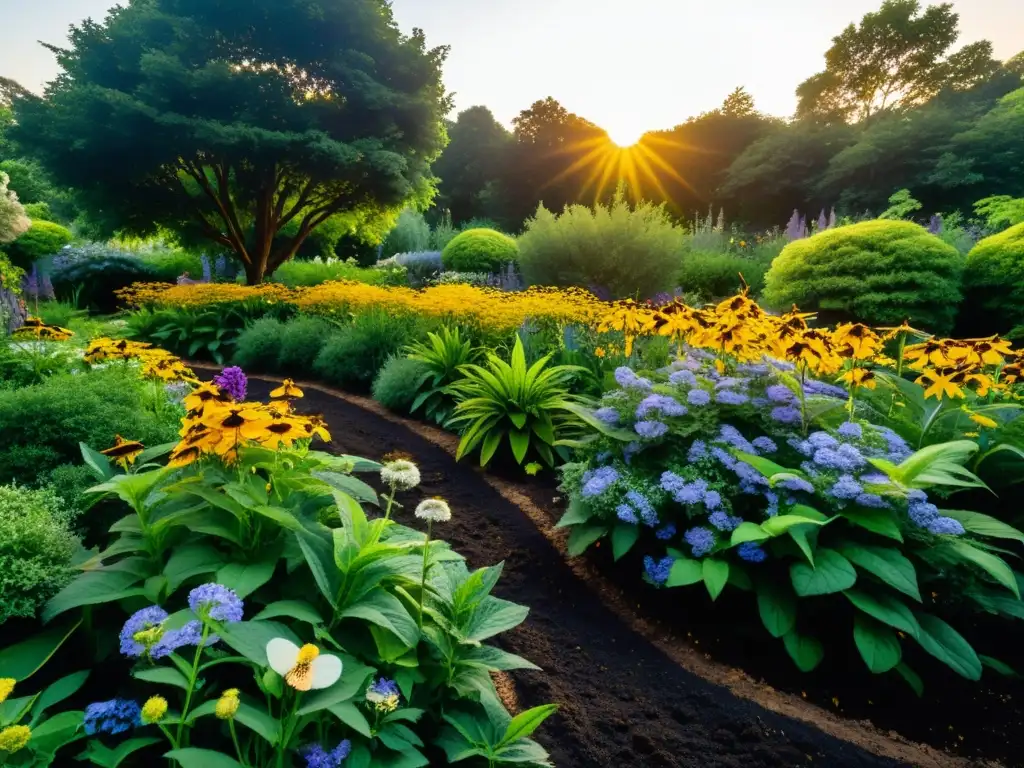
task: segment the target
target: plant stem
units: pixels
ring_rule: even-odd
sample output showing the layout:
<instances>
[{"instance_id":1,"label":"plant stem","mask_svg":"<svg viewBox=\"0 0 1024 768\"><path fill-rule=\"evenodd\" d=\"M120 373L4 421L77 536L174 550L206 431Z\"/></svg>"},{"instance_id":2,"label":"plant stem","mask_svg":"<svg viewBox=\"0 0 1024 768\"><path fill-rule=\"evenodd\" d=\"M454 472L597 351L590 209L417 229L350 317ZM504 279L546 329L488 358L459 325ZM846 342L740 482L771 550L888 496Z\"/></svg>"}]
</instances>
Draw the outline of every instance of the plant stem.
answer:
<instances>
[{"instance_id":1,"label":"plant stem","mask_svg":"<svg viewBox=\"0 0 1024 768\"><path fill-rule=\"evenodd\" d=\"M182 744L183 733L186 720L198 676L198 668L203 648L208 637L209 631L208 626L204 620L202 634L194 658L189 683L183 708L177 732L177 741Z\"/></svg>"},{"instance_id":2,"label":"plant stem","mask_svg":"<svg viewBox=\"0 0 1024 768\"><path fill-rule=\"evenodd\" d=\"M243 756L237 737L236 729L234 723L234 719L230 718L228 721L229 729L236 751L240 763L247 768L247 763Z\"/></svg>"},{"instance_id":3,"label":"plant stem","mask_svg":"<svg viewBox=\"0 0 1024 768\"><path fill-rule=\"evenodd\" d=\"M163 724L157 724L160 729L168 739L174 749L178 749L178 743L174 736L170 732Z\"/></svg>"},{"instance_id":4,"label":"plant stem","mask_svg":"<svg viewBox=\"0 0 1024 768\"><path fill-rule=\"evenodd\" d=\"M421 577L421 589L419 610L418 617L418 628L422 629L423 619L423 613L426 593L425 584L428 566L428 558L432 529L432 520L428 520L428 528L423 553L423 561Z\"/></svg>"},{"instance_id":5,"label":"plant stem","mask_svg":"<svg viewBox=\"0 0 1024 768\"><path fill-rule=\"evenodd\" d=\"M389 496L387 498L387 504L384 517L384 521L389 521L396 493L396 486L392 485L391 487Z\"/></svg>"}]
</instances>

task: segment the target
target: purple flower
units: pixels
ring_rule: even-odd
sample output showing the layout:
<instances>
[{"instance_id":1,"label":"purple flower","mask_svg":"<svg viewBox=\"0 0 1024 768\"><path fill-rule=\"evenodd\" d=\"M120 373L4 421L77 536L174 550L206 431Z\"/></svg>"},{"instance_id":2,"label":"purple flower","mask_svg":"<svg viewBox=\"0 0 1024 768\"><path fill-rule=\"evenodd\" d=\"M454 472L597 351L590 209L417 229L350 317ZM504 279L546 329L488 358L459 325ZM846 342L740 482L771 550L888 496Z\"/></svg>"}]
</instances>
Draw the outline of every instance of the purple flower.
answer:
<instances>
[{"instance_id":1,"label":"purple flower","mask_svg":"<svg viewBox=\"0 0 1024 768\"><path fill-rule=\"evenodd\" d=\"M874 471L865 474L860 477L860 482L871 485L891 485L890 478L882 472ZM909 501L912 493L920 493L923 500L927 500L927 496L922 491L912 491L907 496Z\"/></svg>"},{"instance_id":2,"label":"purple flower","mask_svg":"<svg viewBox=\"0 0 1024 768\"><path fill-rule=\"evenodd\" d=\"M684 535L684 539L691 547L693 556L697 558L702 557L713 549L715 545L715 536L712 530L702 527L695 527L686 531Z\"/></svg>"},{"instance_id":3,"label":"purple flower","mask_svg":"<svg viewBox=\"0 0 1024 768\"><path fill-rule=\"evenodd\" d=\"M223 369L220 375L215 377L214 382L219 388L228 394L237 402L241 402L245 400L247 389L247 377L241 368L234 366Z\"/></svg>"},{"instance_id":4,"label":"purple flower","mask_svg":"<svg viewBox=\"0 0 1024 768\"><path fill-rule=\"evenodd\" d=\"M623 457L626 463L630 464L633 456L639 453L644 449L644 445L639 442L630 442L623 449Z\"/></svg>"},{"instance_id":5,"label":"purple flower","mask_svg":"<svg viewBox=\"0 0 1024 768\"><path fill-rule=\"evenodd\" d=\"M158 606L149 606L134 613L125 623L120 633L120 651L123 655L131 657L140 657L159 640L163 630L160 629L150 638L151 642L143 643L135 639L136 634L147 630L160 628L163 623L168 617L168 613Z\"/></svg>"},{"instance_id":6,"label":"purple flower","mask_svg":"<svg viewBox=\"0 0 1024 768\"><path fill-rule=\"evenodd\" d=\"M861 440L863 435L863 430L860 424L851 421L848 421L841 424L837 431L840 436L849 440Z\"/></svg>"},{"instance_id":7,"label":"purple flower","mask_svg":"<svg viewBox=\"0 0 1024 768\"><path fill-rule=\"evenodd\" d=\"M932 503L918 501L910 504L908 508L908 515L913 523L917 526L923 528L928 528L933 522L939 518L939 513L937 507Z\"/></svg>"},{"instance_id":8,"label":"purple flower","mask_svg":"<svg viewBox=\"0 0 1024 768\"><path fill-rule=\"evenodd\" d=\"M351 742L346 739L341 742L332 750L328 752L318 744L311 745L301 752L302 757L306 760L306 768L339 768L348 756L351 750Z\"/></svg>"},{"instance_id":9,"label":"purple flower","mask_svg":"<svg viewBox=\"0 0 1024 768\"><path fill-rule=\"evenodd\" d=\"M693 372L689 370L680 370L673 373L669 376L669 380L673 385L682 386L688 386L692 387L697 385L697 379Z\"/></svg>"},{"instance_id":10,"label":"purple flower","mask_svg":"<svg viewBox=\"0 0 1024 768\"><path fill-rule=\"evenodd\" d=\"M779 500L778 495L772 491L768 490L763 492L768 504L768 505L765 511L768 517L773 517L778 514Z\"/></svg>"},{"instance_id":11,"label":"purple flower","mask_svg":"<svg viewBox=\"0 0 1024 768\"><path fill-rule=\"evenodd\" d=\"M927 530L933 534L940 535L951 535L958 536L964 534L965 530L962 524L958 521L950 517L940 516L933 520L927 525Z\"/></svg>"},{"instance_id":12,"label":"purple flower","mask_svg":"<svg viewBox=\"0 0 1024 768\"><path fill-rule=\"evenodd\" d=\"M594 412L596 418L607 425L614 426L619 423L619 413L613 408L605 406L598 409Z\"/></svg>"},{"instance_id":13,"label":"purple flower","mask_svg":"<svg viewBox=\"0 0 1024 768\"><path fill-rule=\"evenodd\" d=\"M731 405L736 406L746 404L749 400L749 396L727 389L716 392L715 398L716 402L725 405Z\"/></svg>"},{"instance_id":14,"label":"purple flower","mask_svg":"<svg viewBox=\"0 0 1024 768\"><path fill-rule=\"evenodd\" d=\"M768 554L759 546L753 542L743 542L737 549L737 553L740 558L748 562L755 563L760 563L766 560Z\"/></svg>"},{"instance_id":15,"label":"purple flower","mask_svg":"<svg viewBox=\"0 0 1024 768\"><path fill-rule=\"evenodd\" d=\"M704 498L703 500L706 508L711 509L715 509L721 506L722 502L721 496L719 492L714 490L709 490L704 494Z\"/></svg>"},{"instance_id":16,"label":"purple flower","mask_svg":"<svg viewBox=\"0 0 1024 768\"><path fill-rule=\"evenodd\" d=\"M855 500L857 504L864 507L881 509L890 507L882 497L877 494L871 493L861 493Z\"/></svg>"},{"instance_id":17,"label":"purple flower","mask_svg":"<svg viewBox=\"0 0 1024 768\"><path fill-rule=\"evenodd\" d=\"M202 643L207 648L220 640L216 634L208 634L204 643L202 638L203 626L199 620L191 620L178 629L165 631L159 640L150 652L150 656L155 659L162 659L180 648L198 646Z\"/></svg>"},{"instance_id":18,"label":"purple flower","mask_svg":"<svg viewBox=\"0 0 1024 768\"><path fill-rule=\"evenodd\" d=\"M768 399L775 403L786 405L793 403L796 399L794 393L786 386L782 384L776 384L766 387L765 394Z\"/></svg>"},{"instance_id":19,"label":"purple flower","mask_svg":"<svg viewBox=\"0 0 1024 768\"><path fill-rule=\"evenodd\" d=\"M652 527L657 525L659 521L656 513L650 501L640 493L634 490L631 490L626 493L626 500L639 514L645 524Z\"/></svg>"},{"instance_id":20,"label":"purple flower","mask_svg":"<svg viewBox=\"0 0 1024 768\"><path fill-rule=\"evenodd\" d=\"M658 411L661 415L669 417L676 417L686 415L687 409L672 397L660 394L650 394L638 406L635 413L636 419L645 419L651 411Z\"/></svg>"},{"instance_id":21,"label":"purple flower","mask_svg":"<svg viewBox=\"0 0 1024 768\"><path fill-rule=\"evenodd\" d=\"M716 389L720 390L744 386L747 384L747 380L731 376L722 379L716 383Z\"/></svg>"},{"instance_id":22,"label":"purple flower","mask_svg":"<svg viewBox=\"0 0 1024 768\"><path fill-rule=\"evenodd\" d=\"M817 450L822 449L836 450L839 445L838 441L833 437L827 433L822 431L817 431L810 434L807 439L810 444Z\"/></svg>"},{"instance_id":23,"label":"purple flower","mask_svg":"<svg viewBox=\"0 0 1024 768\"><path fill-rule=\"evenodd\" d=\"M798 424L802 421L802 417L800 409L794 406L780 406L772 409L770 415L773 420L783 424L791 425Z\"/></svg>"},{"instance_id":24,"label":"purple flower","mask_svg":"<svg viewBox=\"0 0 1024 768\"><path fill-rule=\"evenodd\" d=\"M863 487L850 475L842 475L828 492L832 496L837 499L844 500L848 500L855 499L863 493Z\"/></svg>"},{"instance_id":25,"label":"purple flower","mask_svg":"<svg viewBox=\"0 0 1024 768\"><path fill-rule=\"evenodd\" d=\"M136 701L124 699L114 699L108 701L89 704L86 708L84 715L84 730L87 735L94 735L98 733L116 734L124 732L139 725L141 721L141 709Z\"/></svg>"},{"instance_id":26,"label":"purple flower","mask_svg":"<svg viewBox=\"0 0 1024 768\"><path fill-rule=\"evenodd\" d=\"M742 434L738 429L731 425L725 424L720 427L720 431L717 439L741 451L748 453L756 453L756 449Z\"/></svg>"},{"instance_id":27,"label":"purple flower","mask_svg":"<svg viewBox=\"0 0 1024 768\"><path fill-rule=\"evenodd\" d=\"M702 389L691 389L687 394L687 400L689 404L698 407L706 405L711 402L711 397L710 393Z\"/></svg>"},{"instance_id":28,"label":"purple flower","mask_svg":"<svg viewBox=\"0 0 1024 768\"><path fill-rule=\"evenodd\" d=\"M624 389L636 389L644 391L649 391L653 388L650 381L644 378L639 377L636 373L626 366L623 366L616 369L614 376L617 383Z\"/></svg>"},{"instance_id":29,"label":"purple flower","mask_svg":"<svg viewBox=\"0 0 1024 768\"><path fill-rule=\"evenodd\" d=\"M669 540L675 536L677 532L676 525L669 523L656 530L655 534L657 539L664 541Z\"/></svg>"},{"instance_id":30,"label":"purple flower","mask_svg":"<svg viewBox=\"0 0 1024 768\"><path fill-rule=\"evenodd\" d=\"M584 474L581 495L586 498L591 498L602 494L619 479L619 474L613 467L607 466L588 471Z\"/></svg>"},{"instance_id":31,"label":"purple flower","mask_svg":"<svg viewBox=\"0 0 1024 768\"><path fill-rule=\"evenodd\" d=\"M732 470L737 464L737 460L729 452L718 446L712 446L711 451L712 455L723 465Z\"/></svg>"},{"instance_id":32,"label":"purple flower","mask_svg":"<svg viewBox=\"0 0 1024 768\"><path fill-rule=\"evenodd\" d=\"M234 591L222 585L215 583L208 583L192 589L188 597L188 603L191 610L201 618L208 617L216 621L231 623L242 621L243 615L243 602Z\"/></svg>"},{"instance_id":33,"label":"purple flower","mask_svg":"<svg viewBox=\"0 0 1024 768\"><path fill-rule=\"evenodd\" d=\"M808 493L814 493L815 490L813 485L804 479L796 476L783 478L777 485L791 491L802 491Z\"/></svg>"},{"instance_id":34,"label":"purple flower","mask_svg":"<svg viewBox=\"0 0 1024 768\"><path fill-rule=\"evenodd\" d=\"M654 420L648 420L644 421L637 421L634 427L635 432L642 437L648 439L656 439L665 435L668 431L668 426L662 422Z\"/></svg>"},{"instance_id":35,"label":"purple flower","mask_svg":"<svg viewBox=\"0 0 1024 768\"><path fill-rule=\"evenodd\" d=\"M875 431L880 433L887 443L888 451L887 459L895 463L899 463L911 455L912 451L904 439L888 427L880 426L874 426Z\"/></svg>"},{"instance_id":36,"label":"purple flower","mask_svg":"<svg viewBox=\"0 0 1024 768\"><path fill-rule=\"evenodd\" d=\"M728 532L734 530L743 522L742 518L735 516L730 516L725 512L720 510L712 513L708 518L709 523L717 529L724 532Z\"/></svg>"},{"instance_id":37,"label":"purple flower","mask_svg":"<svg viewBox=\"0 0 1024 768\"><path fill-rule=\"evenodd\" d=\"M758 453L775 453L778 449L776 443L767 436L759 436L752 441L752 445Z\"/></svg>"},{"instance_id":38,"label":"purple flower","mask_svg":"<svg viewBox=\"0 0 1024 768\"><path fill-rule=\"evenodd\" d=\"M825 469L846 472L852 472L860 468L864 463L863 458L858 455L857 459L844 455L838 451L827 448L821 448L814 453L813 460L814 464ZM844 445L843 447L853 447Z\"/></svg>"},{"instance_id":39,"label":"purple flower","mask_svg":"<svg viewBox=\"0 0 1024 768\"><path fill-rule=\"evenodd\" d=\"M848 395L845 389L835 385L812 379L810 379L804 382L804 391L806 395L814 395L825 396L842 399L846 399Z\"/></svg>"},{"instance_id":40,"label":"purple flower","mask_svg":"<svg viewBox=\"0 0 1024 768\"><path fill-rule=\"evenodd\" d=\"M645 556L644 563L645 576L648 581L656 586L661 586L667 581L674 561L672 557L667 556L656 561L650 556Z\"/></svg>"},{"instance_id":41,"label":"purple flower","mask_svg":"<svg viewBox=\"0 0 1024 768\"><path fill-rule=\"evenodd\" d=\"M697 439L691 445L687 454L687 461L692 464L697 462L707 457L708 453L706 444L704 441Z\"/></svg>"},{"instance_id":42,"label":"purple flower","mask_svg":"<svg viewBox=\"0 0 1024 768\"><path fill-rule=\"evenodd\" d=\"M639 524L639 519L635 510L627 504L623 503L616 507L616 514L618 519L623 522L634 525Z\"/></svg>"}]
</instances>

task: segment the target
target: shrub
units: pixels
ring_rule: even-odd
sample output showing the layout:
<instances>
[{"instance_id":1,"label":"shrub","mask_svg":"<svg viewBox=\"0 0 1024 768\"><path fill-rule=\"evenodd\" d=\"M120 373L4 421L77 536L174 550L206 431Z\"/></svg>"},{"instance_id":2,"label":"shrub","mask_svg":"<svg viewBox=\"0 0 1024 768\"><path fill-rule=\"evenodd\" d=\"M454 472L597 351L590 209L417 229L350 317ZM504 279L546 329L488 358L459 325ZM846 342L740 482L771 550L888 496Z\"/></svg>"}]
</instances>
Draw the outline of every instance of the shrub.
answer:
<instances>
[{"instance_id":1,"label":"shrub","mask_svg":"<svg viewBox=\"0 0 1024 768\"><path fill-rule=\"evenodd\" d=\"M493 229L470 229L459 234L449 242L442 252L442 262L445 269L461 272L497 272L510 262L516 262L518 258L518 248L515 239Z\"/></svg>"},{"instance_id":2,"label":"shrub","mask_svg":"<svg viewBox=\"0 0 1024 768\"><path fill-rule=\"evenodd\" d=\"M415 287L422 287L432 278L443 270L441 251L423 251L419 252L403 253L397 254L385 262L380 262L377 266L382 266L388 262L392 262L405 268L409 284Z\"/></svg>"},{"instance_id":3,"label":"shrub","mask_svg":"<svg viewBox=\"0 0 1024 768\"><path fill-rule=\"evenodd\" d=\"M27 231L15 240L5 246L5 250L13 263L25 269L29 269L36 260L55 254L72 241L71 232L61 225L52 222L40 220L34 220Z\"/></svg>"},{"instance_id":4,"label":"shrub","mask_svg":"<svg viewBox=\"0 0 1024 768\"><path fill-rule=\"evenodd\" d=\"M331 281L345 280L375 285L387 283L387 276L384 271L372 268L365 268L336 258L322 259L317 258L310 261L291 260L281 265L273 274L273 279L289 287L312 286Z\"/></svg>"},{"instance_id":5,"label":"shrub","mask_svg":"<svg viewBox=\"0 0 1024 768\"><path fill-rule=\"evenodd\" d=\"M971 335L1004 333L1024 323L1024 222L980 241L968 254L964 276L965 306L961 321L965 331Z\"/></svg>"},{"instance_id":6,"label":"shrub","mask_svg":"<svg viewBox=\"0 0 1024 768\"><path fill-rule=\"evenodd\" d=\"M833 229L790 243L773 263L766 277L765 301L778 309L787 308L794 304L807 311L824 311L834 316L827 319L860 321L874 325L898 325L905 320L934 333L949 333L959 304L963 259L954 248L912 222L874 220Z\"/></svg>"},{"instance_id":7,"label":"shrub","mask_svg":"<svg viewBox=\"0 0 1024 768\"><path fill-rule=\"evenodd\" d=\"M372 392L374 399L392 411L403 414L409 414L423 382L430 374L430 369L425 363L402 356L390 357L373 382Z\"/></svg>"},{"instance_id":8,"label":"shrub","mask_svg":"<svg viewBox=\"0 0 1024 768\"><path fill-rule=\"evenodd\" d=\"M332 324L319 318L300 316L285 324L281 330L279 355L276 369L290 375L303 371L310 371L315 360L329 335L336 327Z\"/></svg>"},{"instance_id":9,"label":"shrub","mask_svg":"<svg viewBox=\"0 0 1024 768\"><path fill-rule=\"evenodd\" d=\"M89 307L103 313L111 313L117 309L119 302L114 292L137 282L153 282L157 276L156 271L139 258L129 253L110 248L94 247L71 249L54 259L51 276L55 294L60 299L76 298L79 305Z\"/></svg>"},{"instance_id":10,"label":"shrub","mask_svg":"<svg viewBox=\"0 0 1024 768\"><path fill-rule=\"evenodd\" d=\"M284 324L274 318L261 318L249 325L239 336L236 342L232 362L245 370L255 372L261 371L270 372L277 370L278 362L282 349Z\"/></svg>"},{"instance_id":11,"label":"shrub","mask_svg":"<svg viewBox=\"0 0 1024 768\"><path fill-rule=\"evenodd\" d=\"M431 231L421 212L410 209L406 209L401 212L394 227L384 240L382 247L382 255L388 257L398 253L425 251L430 248L431 240Z\"/></svg>"},{"instance_id":12,"label":"shrub","mask_svg":"<svg viewBox=\"0 0 1024 768\"><path fill-rule=\"evenodd\" d=\"M594 210L584 206L570 206L559 216L541 206L534 217L527 222L525 232L519 239L521 272L528 285L579 286L606 291L615 299L631 297L643 299L673 288L683 243L684 231L672 223L663 207L644 202L633 209L622 199L609 206L597 206Z\"/></svg>"},{"instance_id":13,"label":"shrub","mask_svg":"<svg viewBox=\"0 0 1024 768\"><path fill-rule=\"evenodd\" d=\"M427 341L416 341L404 350L409 358L424 365L430 374L419 381L418 388L423 390L411 403L410 412L422 411L426 417L442 425L447 423L454 407L455 399L448 387L462 376L462 366L473 363L479 355L479 351L473 348L471 341L462 338L459 328L444 327L437 333L427 333Z\"/></svg>"},{"instance_id":14,"label":"shrub","mask_svg":"<svg viewBox=\"0 0 1024 768\"><path fill-rule=\"evenodd\" d=\"M698 295L705 301L735 295L739 290L744 280L755 296L763 290L765 275L770 265L770 260L763 261L743 255L732 253L697 251L685 254L678 272L678 285L683 291Z\"/></svg>"},{"instance_id":15,"label":"shrub","mask_svg":"<svg viewBox=\"0 0 1024 768\"><path fill-rule=\"evenodd\" d=\"M395 354L416 335L419 322L414 316L402 314L392 314L380 308L358 313L351 324L335 332L326 342L315 361L314 368L321 378L337 385L363 391L367 390L388 358Z\"/></svg>"},{"instance_id":16,"label":"shrub","mask_svg":"<svg viewBox=\"0 0 1024 768\"><path fill-rule=\"evenodd\" d=\"M156 249L152 251L139 254L138 259L149 267L157 281L173 283L180 277L187 274L190 279L198 280L205 274L201 255L181 249Z\"/></svg>"},{"instance_id":17,"label":"shrub","mask_svg":"<svg viewBox=\"0 0 1024 768\"><path fill-rule=\"evenodd\" d=\"M60 498L51 491L8 486L0 486L0 624L14 617L33 618L40 607L69 582L74 574L69 562L77 546L69 527L70 516Z\"/></svg>"},{"instance_id":18,"label":"shrub","mask_svg":"<svg viewBox=\"0 0 1024 768\"><path fill-rule=\"evenodd\" d=\"M33 221L41 221L54 222L55 220L51 211L49 204L45 202L36 202L34 203L28 203L24 205L25 214Z\"/></svg>"},{"instance_id":19,"label":"shrub","mask_svg":"<svg viewBox=\"0 0 1024 768\"><path fill-rule=\"evenodd\" d=\"M66 507L74 512L79 513L89 508L95 496L86 494L87 490L97 485L97 477L86 464L62 464L57 466L40 476L37 484L50 490L62 500Z\"/></svg>"},{"instance_id":20,"label":"shrub","mask_svg":"<svg viewBox=\"0 0 1024 768\"><path fill-rule=\"evenodd\" d=\"M153 409L150 385L140 380L135 372L125 365L113 364L107 368L76 375L56 375L38 384L11 391L0 391L0 483L18 482L31 483L41 474L61 464L78 462L81 457L79 443L84 442L94 447L105 448L111 445L116 434L151 445L157 445L177 439L177 428L167 408L158 413Z\"/></svg>"}]
</instances>

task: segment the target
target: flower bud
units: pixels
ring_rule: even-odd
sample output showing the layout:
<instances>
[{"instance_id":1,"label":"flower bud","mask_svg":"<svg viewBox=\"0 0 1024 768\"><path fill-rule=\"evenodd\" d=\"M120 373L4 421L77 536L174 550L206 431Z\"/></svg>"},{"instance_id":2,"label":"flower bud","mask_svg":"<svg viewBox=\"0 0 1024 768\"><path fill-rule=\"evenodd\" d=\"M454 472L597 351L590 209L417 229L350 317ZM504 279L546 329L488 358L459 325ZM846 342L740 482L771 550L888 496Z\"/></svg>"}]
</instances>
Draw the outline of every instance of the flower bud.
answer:
<instances>
[{"instance_id":1,"label":"flower bud","mask_svg":"<svg viewBox=\"0 0 1024 768\"><path fill-rule=\"evenodd\" d=\"M239 689L231 688L224 691L220 698L218 699L215 710L216 717L223 720L229 720L234 718L240 705Z\"/></svg>"}]
</instances>

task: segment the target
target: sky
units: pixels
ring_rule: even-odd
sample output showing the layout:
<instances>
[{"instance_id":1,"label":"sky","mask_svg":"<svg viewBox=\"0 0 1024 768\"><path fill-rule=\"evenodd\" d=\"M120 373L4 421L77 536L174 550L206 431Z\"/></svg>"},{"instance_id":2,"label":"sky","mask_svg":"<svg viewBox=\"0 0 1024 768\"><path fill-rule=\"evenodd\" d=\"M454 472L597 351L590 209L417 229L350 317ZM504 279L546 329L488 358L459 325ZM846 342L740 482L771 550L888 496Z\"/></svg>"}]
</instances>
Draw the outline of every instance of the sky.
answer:
<instances>
[{"instance_id":1,"label":"sky","mask_svg":"<svg viewBox=\"0 0 1024 768\"><path fill-rule=\"evenodd\" d=\"M431 45L450 45L452 50L444 71L447 87L455 93L456 110L486 104L505 125L535 101L552 95L570 110L607 129L615 140L626 144L647 130L669 128L716 106L738 85L748 89L760 111L784 117L795 111L795 85L821 69L832 37L864 14L881 6L878 0L560 0L393 0L394 13L402 29L423 28ZM53 55L36 41L65 44L68 26L90 16L101 19L112 0L0 0L0 76L11 77L36 92L57 73ZM1019 0L953 0L961 19L961 44L987 38L993 42L997 59L1007 59L1024 48L1024 4Z\"/></svg>"}]
</instances>

